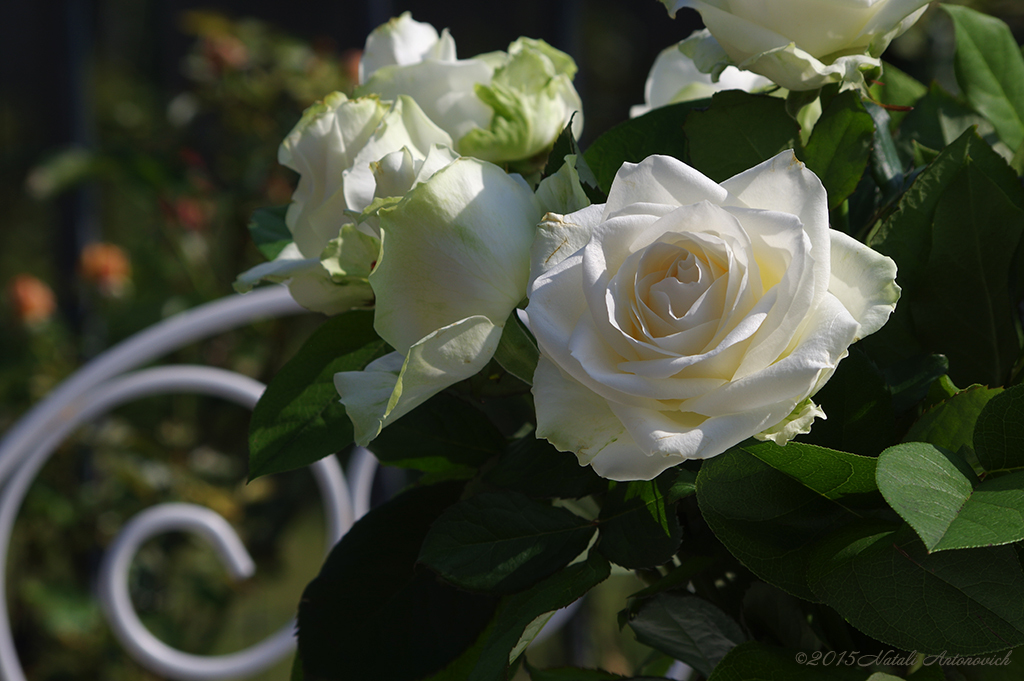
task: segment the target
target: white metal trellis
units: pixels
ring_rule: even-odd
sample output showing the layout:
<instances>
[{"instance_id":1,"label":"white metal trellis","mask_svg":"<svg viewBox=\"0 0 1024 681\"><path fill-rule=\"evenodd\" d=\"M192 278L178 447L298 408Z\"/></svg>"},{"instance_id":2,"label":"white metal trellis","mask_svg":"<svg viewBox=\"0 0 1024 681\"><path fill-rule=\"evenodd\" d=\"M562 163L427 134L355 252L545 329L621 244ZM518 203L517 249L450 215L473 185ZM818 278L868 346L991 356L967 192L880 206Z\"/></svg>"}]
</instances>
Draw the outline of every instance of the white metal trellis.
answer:
<instances>
[{"instance_id":1,"label":"white metal trellis","mask_svg":"<svg viewBox=\"0 0 1024 681\"><path fill-rule=\"evenodd\" d=\"M252 408L265 388L261 383L238 373L207 367L178 365L134 370L180 347L256 321L306 312L293 301L285 287L272 287L220 300L174 316L139 333L98 356L70 377L11 428L0 441L0 681L26 681L12 637L6 600L6 567L8 547L17 513L35 476L59 445L81 425L128 401L152 395L175 393L198 393L216 396ZM98 596L107 620L124 649L144 667L167 678L189 681L247 677L264 670L295 648L294 621L287 624L267 639L242 651L222 656L197 656L175 650L152 635L139 620L129 597L127 574L136 551L145 540L167 531L187 531L199 536L211 545L236 580L251 576L254 568L251 558L227 520L208 509L189 504L166 503L152 507L132 518L121 530L105 554L100 570ZM350 460L348 481L334 456L318 461L312 468L324 501L328 551L369 508L370 492L378 462L367 449L357 448ZM560 627L574 612L575 604L555 614L536 641Z\"/></svg>"}]
</instances>

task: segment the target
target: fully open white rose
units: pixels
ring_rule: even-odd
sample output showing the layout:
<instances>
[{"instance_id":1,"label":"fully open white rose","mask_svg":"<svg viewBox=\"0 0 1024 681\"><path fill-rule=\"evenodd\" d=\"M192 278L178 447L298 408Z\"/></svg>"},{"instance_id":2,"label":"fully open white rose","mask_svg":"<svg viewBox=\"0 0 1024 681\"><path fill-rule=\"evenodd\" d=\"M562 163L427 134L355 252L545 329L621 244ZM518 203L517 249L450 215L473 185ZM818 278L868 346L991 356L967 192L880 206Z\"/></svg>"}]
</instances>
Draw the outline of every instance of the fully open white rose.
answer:
<instances>
[{"instance_id":1,"label":"fully open white rose","mask_svg":"<svg viewBox=\"0 0 1024 681\"><path fill-rule=\"evenodd\" d=\"M413 183L413 178L422 171L428 155L434 158L426 167L434 170L456 157L443 151L453 143L449 135L432 122L411 98L401 97L390 103L373 96L351 99L336 91L308 109L280 146L278 161L301 175L286 215L286 223L294 241L273 260L241 274L235 288L244 292L261 280L287 282L293 298L308 309L331 314L372 305L373 295L367 279L379 248L379 235L372 225L357 224L356 216L380 196L401 196Z\"/></svg>"},{"instance_id":2,"label":"fully open white rose","mask_svg":"<svg viewBox=\"0 0 1024 681\"><path fill-rule=\"evenodd\" d=\"M925 10L928 0L748 0L662 0L672 16L679 8L689 7L700 12L708 32L698 33L706 43L697 54L691 54L702 71L716 75L729 64L760 74L791 90L811 90L839 81L848 87L858 86L864 83L863 72L880 66L879 58L890 42L913 24Z\"/></svg>"},{"instance_id":3,"label":"fully open white rose","mask_svg":"<svg viewBox=\"0 0 1024 681\"><path fill-rule=\"evenodd\" d=\"M542 352L533 381L539 434L604 476L616 480L649 479L683 460L712 457L755 434L782 443L806 429L820 410L808 399L827 381L852 343L882 327L899 298L894 262L828 226L826 193L818 178L788 151L719 185L672 157L652 156L638 165L624 164L615 178L606 204L591 206L567 216L546 215L532 254L532 282L525 316Z\"/></svg>"},{"instance_id":4,"label":"fully open white rose","mask_svg":"<svg viewBox=\"0 0 1024 681\"><path fill-rule=\"evenodd\" d=\"M431 119L452 136L455 148L460 154L494 162L527 160L547 149L572 118L575 136L582 133L582 103L571 82L577 67L569 56L539 40L521 38L510 45L507 51L487 53L468 59L457 59L454 40L446 29L440 35L431 25L415 21L407 12L375 29L368 38L360 66L360 94L375 93L388 100L405 94L415 99Z\"/></svg>"}]
</instances>

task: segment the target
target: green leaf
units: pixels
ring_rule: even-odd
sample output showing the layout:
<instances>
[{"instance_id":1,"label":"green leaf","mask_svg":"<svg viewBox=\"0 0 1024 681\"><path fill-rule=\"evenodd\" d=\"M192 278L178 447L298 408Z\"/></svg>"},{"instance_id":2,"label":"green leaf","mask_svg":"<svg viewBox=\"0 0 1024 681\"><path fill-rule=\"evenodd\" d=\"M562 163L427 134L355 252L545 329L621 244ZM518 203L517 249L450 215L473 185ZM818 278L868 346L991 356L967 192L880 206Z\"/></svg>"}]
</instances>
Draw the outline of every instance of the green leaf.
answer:
<instances>
[{"instance_id":1,"label":"green leaf","mask_svg":"<svg viewBox=\"0 0 1024 681\"><path fill-rule=\"evenodd\" d=\"M507 371L528 385L532 385L533 377L539 358L539 351L535 340L518 318L517 311L514 309L505 323L499 343L494 355L495 360Z\"/></svg>"},{"instance_id":2,"label":"green leaf","mask_svg":"<svg viewBox=\"0 0 1024 681\"><path fill-rule=\"evenodd\" d=\"M770 585L763 582L753 582L744 594L742 603L743 621L753 639L765 642L776 641L784 647L796 650L808 651L819 650L823 647L821 642L808 623L808 615L801 601Z\"/></svg>"},{"instance_id":3,"label":"green leaf","mask_svg":"<svg viewBox=\"0 0 1024 681\"><path fill-rule=\"evenodd\" d=\"M585 152L585 160L594 173L600 189L607 194L618 170L624 162L638 163L651 154L665 154L685 161L687 157L687 144L683 129L683 122L690 109L709 106L709 99L680 103L655 109L644 115L620 124L598 137Z\"/></svg>"},{"instance_id":4,"label":"green leaf","mask_svg":"<svg viewBox=\"0 0 1024 681\"><path fill-rule=\"evenodd\" d=\"M696 488L697 500L703 517L717 537L736 558L760 578L804 600L819 601L806 582L808 554L818 540L865 515L869 516L886 507L874 484L875 460L793 442L783 447L767 442L743 445L704 462L698 475Z\"/></svg>"},{"instance_id":5,"label":"green leaf","mask_svg":"<svg viewBox=\"0 0 1024 681\"><path fill-rule=\"evenodd\" d=\"M929 90L926 86L907 74L888 63L883 62L883 69L880 82L873 83L869 90L874 100L883 104L894 107L908 107L915 106L918 101ZM889 109L891 130L896 128L907 114L907 112Z\"/></svg>"},{"instance_id":6,"label":"green leaf","mask_svg":"<svg viewBox=\"0 0 1024 681\"><path fill-rule=\"evenodd\" d=\"M895 531L865 521L825 540L815 550L808 572L812 588L819 598L838 611L848 622L871 637L898 649L950 654L979 655L1024 643L1024 577L1015 551L1009 546L929 553L908 524Z\"/></svg>"},{"instance_id":7,"label":"green leaf","mask_svg":"<svg viewBox=\"0 0 1024 681\"><path fill-rule=\"evenodd\" d=\"M671 593L661 593L645 601L628 621L638 641L688 664L704 676L709 676L715 667L727 653L746 638L739 624L713 604L696 596Z\"/></svg>"},{"instance_id":8,"label":"green leaf","mask_svg":"<svg viewBox=\"0 0 1024 681\"><path fill-rule=\"evenodd\" d=\"M250 480L268 474L302 467L340 450L353 443L353 430L334 386L333 377L336 372L361 370L369 363L387 353L389 349L386 343L378 338L373 328L373 312L353 311L329 319L315 331L298 352L275 376L253 411L249 434L250 460Z\"/></svg>"},{"instance_id":9,"label":"green leaf","mask_svg":"<svg viewBox=\"0 0 1024 681\"><path fill-rule=\"evenodd\" d=\"M293 658L293 662L289 678L289 681L304 681L302 662L301 657L297 652Z\"/></svg>"},{"instance_id":10,"label":"green leaf","mask_svg":"<svg viewBox=\"0 0 1024 681\"><path fill-rule=\"evenodd\" d=\"M982 409L975 422L973 436L973 442L979 462L988 471L1024 468L1024 386L1016 386L993 397Z\"/></svg>"},{"instance_id":11,"label":"green leaf","mask_svg":"<svg viewBox=\"0 0 1024 681\"><path fill-rule=\"evenodd\" d=\"M515 658L555 611L571 604L609 576L611 566L599 555L591 554L587 560L572 564L524 592L503 597L490 624L470 649L442 671L424 681L506 681L510 658Z\"/></svg>"},{"instance_id":12,"label":"green leaf","mask_svg":"<svg viewBox=\"0 0 1024 681\"><path fill-rule=\"evenodd\" d=\"M847 496L870 493L876 490L874 479L876 459L801 443L792 443L782 446L769 441L763 442L746 441L735 448L752 455L825 498L836 502Z\"/></svg>"},{"instance_id":13,"label":"green leaf","mask_svg":"<svg viewBox=\"0 0 1024 681\"><path fill-rule=\"evenodd\" d=\"M288 205L256 209L248 226L252 238L261 254L269 260L275 259L286 246L293 241L292 235L285 222Z\"/></svg>"},{"instance_id":14,"label":"green leaf","mask_svg":"<svg viewBox=\"0 0 1024 681\"><path fill-rule=\"evenodd\" d=\"M673 498L672 487L682 475L692 485L695 475L683 468L669 469L652 481L636 481L617 484L609 493L604 501L599 519L600 538L596 549L612 562L630 569L650 567L669 561L678 548L682 537L682 529L676 515L677 498Z\"/></svg>"},{"instance_id":15,"label":"green leaf","mask_svg":"<svg viewBox=\"0 0 1024 681\"><path fill-rule=\"evenodd\" d=\"M443 579L462 588L504 594L519 592L563 568L586 549L595 531L593 524L563 508L547 505L515 492L486 492L461 501L451 507L435 522L424 542L419 561L441 575Z\"/></svg>"},{"instance_id":16,"label":"green leaf","mask_svg":"<svg viewBox=\"0 0 1024 681\"><path fill-rule=\"evenodd\" d=\"M825 412L827 419L816 421L809 434L800 436L800 441L868 456L875 456L894 441L895 418L893 413L892 398L881 373L877 368L857 347L852 347L848 357L842 360L827 384L814 396L814 400Z\"/></svg>"},{"instance_id":17,"label":"green leaf","mask_svg":"<svg viewBox=\"0 0 1024 681\"><path fill-rule=\"evenodd\" d=\"M973 107L993 123L1001 139L1012 149L1016 149L1024 140L1024 58L1010 29L1003 21L968 8L943 4L943 9L952 17L956 31L955 65L958 83Z\"/></svg>"},{"instance_id":18,"label":"green leaf","mask_svg":"<svg viewBox=\"0 0 1024 681\"><path fill-rule=\"evenodd\" d=\"M865 109L871 116L874 122L874 137L871 155L871 168L873 177L881 192L881 201L883 205L895 198L903 189L905 180L902 163L890 130L890 117L887 111L881 107L871 102L864 102Z\"/></svg>"},{"instance_id":19,"label":"green leaf","mask_svg":"<svg viewBox=\"0 0 1024 681\"><path fill-rule=\"evenodd\" d=\"M414 565L423 539L434 519L460 496L462 484L447 483L412 489L375 508L357 522L333 549L318 576L308 585L299 604L298 641L306 677L320 679L387 679L395 681L412 681L443 669L474 643L493 616L498 600L491 596L471 594L439 582L431 572Z\"/></svg>"},{"instance_id":20,"label":"green leaf","mask_svg":"<svg viewBox=\"0 0 1024 681\"><path fill-rule=\"evenodd\" d=\"M804 651L787 650L752 641L741 644L731 650L708 678L708 681L865 681L868 672L863 669L838 665L812 664ZM804 659L805 663L801 664L797 659Z\"/></svg>"},{"instance_id":21,"label":"green leaf","mask_svg":"<svg viewBox=\"0 0 1024 681\"><path fill-rule=\"evenodd\" d=\"M905 442L927 442L953 452L959 452L964 447L971 447L973 441L976 421L987 403L1002 391L999 389L989 389L983 386L975 385L957 393L928 410L911 427L904 439Z\"/></svg>"},{"instance_id":22,"label":"green leaf","mask_svg":"<svg viewBox=\"0 0 1024 681\"><path fill-rule=\"evenodd\" d=\"M689 147L690 164L716 182L721 182L774 156L783 150L797 148L799 139L799 126L786 112L784 100L764 95L755 95L736 90L718 92L712 97L711 106L703 110L692 110L686 118L685 131Z\"/></svg>"},{"instance_id":23,"label":"green leaf","mask_svg":"<svg viewBox=\"0 0 1024 681\"><path fill-rule=\"evenodd\" d=\"M975 488L972 483L978 479L973 474L965 475L963 462L958 466L954 454L926 443L907 443L887 449L879 458L876 475L879 488L886 500L915 530L929 552L1006 544L1024 539L1024 473L1017 473L988 480Z\"/></svg>"},{"instance_id":24,"label":"green leaf","mask_svg":"<svg viewBox=\"0 0 1024 681\"><path fill-rule=\"evenodd\" d=\"M892 410L897 414L902 414L921 402L928 394L930 385L948 372L948 359L942 355L926 354L914 356L886 367L883 373L892 395Z\"/></svg>"},{"instance_id":25,"label":"green leaf","mask_svg":"<svg viewBox=\"0 0 1024 681\"><path fill-rule=\"evenodd\" d=\"M934 223L932 247L920 287L911 303L915 324L923 337L931 341L931 347L950 358L950 377L957 383L975 382L1001 386L1008 378L1019 351L1016 314L1010 295L1009 272L1024 226L1024 213L1011 202L993 182L969 163L951 182L938 203Z\"/></svg>"},{"instance_id":26,"label":"green leaf","mask_svg":"<svg viewBox=\"0 0 1024 681\"><path fill-rule=\"evenodd\" d=\"M832 99L815 125L809 141L803 154L803 159L809 169L817 175L827 191L829 210L834 209L853 193L868 163L874 134L874 120L865 110L858 93L849 91Z\"/></svg>"},{"instance_id":27,"label":"green leaf","mask_svg":"<svg viewBox=\"0 0 1024 681\"><path fill-rule=\"evenodd\" d=\"M590 466L581 466L574 454L557 450L548 441L539 439L532 432L510 444L506 452L485 475L486 482L501 488L513 490L534 498L578 498L605 491L608 485L607 481L599 477Z\"/></svg>"},{"instance_id":28,"label":"green leaf","mask_svg":"<svg viewBox=\"0 0 1024 681\"><path fill-rule=\"evenodd\" d=\"M898 145L901 152L907 157L912 157L944 148L963 135L969 128L976 127L978 135L991 144L998 142L995 130L989 122L963 102L950 94L937 83L932 83L925 96L918 101L913 111L907 114L899 131ZM916 153L915 149L924 149Z\"/></svg>"},{"instance_id":29,"label":"green leaf","mask_svg":"<svg viewBox=\"0 0 1024 681\"><path fill-rule=\"evenodd\" d=\"M371 444L371 449L380 461L389 465L415 469L427 472L447 472L459 469L468 474L492 457L500 454L505 449L505 440L501 433L487 420L482 412L460 399L442 392L384 429Z\"/></svg>"},{"instance_id":30,"label":"green leaf","mask_svg":"<svg viewBox=\"0 0 1024 681\"><path fill-rule=\"evenodd\" d=\"M896 316L926 351L943 354L949 358L951 379L959 384L984 383L999 385L1008 377L1017 353L1016 321L1009 290L1009 273L1024 225L1024 193L1015 174L987 144L969 131L947 148L916 180L900 201L897 210L870 236L868 244L897 261L900 270L898 280L904 291Z\"/></svg>"},{"instance_id":31,"label":"green leaf","mask_svg":"<svg viewBox=\"0 0 1024 681\"><path fill-rule=\"evenodd\" d=\"M548 158L548 162L545 168L544 176L548 177L556 173L566 161L567 156L573 156L576 173L585 192L592 202L598 203L604 201L606 197L601 194L596 177L584 157L572 132L573 118L578 114L574 112L569 122L556 140Z\"/></svg>"}]
</instances>

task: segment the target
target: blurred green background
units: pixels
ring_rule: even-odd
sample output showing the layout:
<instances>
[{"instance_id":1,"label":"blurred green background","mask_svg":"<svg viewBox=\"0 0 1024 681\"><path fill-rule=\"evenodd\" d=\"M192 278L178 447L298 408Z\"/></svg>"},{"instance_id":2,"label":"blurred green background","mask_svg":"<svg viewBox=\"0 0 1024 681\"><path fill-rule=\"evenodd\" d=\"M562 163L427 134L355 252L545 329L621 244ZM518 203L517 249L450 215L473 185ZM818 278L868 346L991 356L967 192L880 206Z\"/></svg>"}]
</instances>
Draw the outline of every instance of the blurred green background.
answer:
<instances>
[{"instance_id":1,"label":"blurred green background","mask_svg":"<svg viewBox=\"0 0 1024 681\"><path fill-rule=\"evenodd\" d=\"M0 7L0 265L0 433L82 364L115 343L179 311L231 294L234 276L262 260L248 239L247 218L254 208L288 202L296 177L276 163L276 148L306 106L334 90L350 91L364 36L377 24L403 11L453 32L461 57L503 48L520 35L542 38L573 55L581 69L576 81L586 113L584 143L626 117L629 106L642 102L646 73L658 52L700 26L696 13L684 12L673 22L656 0L520 0L515 3L364 1L5 0ZM323 551L321 510L311 476L305 470L245 485L247 412L212 399L178 396L138 401L89 426L64 445L36 480L19 516L6 569L11 621L25 670L31 680L156 678L126 657L108 630L91 591L103 548L134 513L162 501L187 501L212 507L234 523L258 563L257 578L233 585L209 549L176 534L144 545L132 571L132 597L145 623L166 642L190 653L222 653L240 649L275 631L293 614L302 588L318 570ZM265 322L183 349L168 360L225 367L267 382L323 318L308 315L283 322ZM570 660L630 674L644 655L614 624L614 614L635 584L626 577L611 581L586 607L598 611L595 627L549 642L536 655L542 666ZM935 79L952 91L952 34L947 18L934 10L891 48L887 58L925 82ZM965 3L1001 16L1024 39L1024 3L1014 0ZM286 679L287 660L260 678Z\"/></svg>"}]
</instances>

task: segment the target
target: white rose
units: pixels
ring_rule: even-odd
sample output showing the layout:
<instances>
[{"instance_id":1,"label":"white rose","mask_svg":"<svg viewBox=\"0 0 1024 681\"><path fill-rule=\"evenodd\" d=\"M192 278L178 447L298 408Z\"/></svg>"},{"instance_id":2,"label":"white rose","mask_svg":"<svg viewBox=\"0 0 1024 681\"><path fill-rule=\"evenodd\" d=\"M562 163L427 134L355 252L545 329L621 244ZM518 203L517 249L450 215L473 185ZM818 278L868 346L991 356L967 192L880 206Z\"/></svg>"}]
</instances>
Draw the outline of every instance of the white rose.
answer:
<instances>
[{"instance_id":1,"label":"white rose","mask_svg":"<svg viewBox=\"0 0 1024 681\"><path fill-rule=\"evenodd\" d=\"M493 356L508 316L525 295L530 269L530 249L541 212L533 193L521 177L508 174L493 164L465 157L459 158L411 190L396 206L380 210L381 259L368 279L376 296L374 327L380 337L396 350L357 372L336 373L334 382L354 426L356 443L365 445L379 434L381 429L446 387L478 373Z\"/></svg>"},{"instance_id":2,"label":"white rose","mask_svg":"<svg viewBox=\"0 0 1024 681\"><path fill-rule=\"evenodd\" d=\"M763 75L783 87L793 90L812 90L834 82L842 82L845 87L858 87L864 84L864 73L880 66L879 58L890 42L913 24L925 10L928 0L775 0L769 3L762 0L662 0L673 17L679 8L688 7L699 11L708 31L699 34L707 43L698 55L692 54L700 70L717 75L728 64Z\"/></svg>"},{"instance_id":3,"label":"white rose","mask_svg":"<svg viewBox=\"0 0 1024 681\"><path fill-rule=\"evenodd\" d=\"M368 38L360 66L360 94L375 93L386 99L407 95L415 99L430 118L451 135L460 154L494 162L518 161L528 159L546 150L572 118L576 137L582 132L581 101L571 82L577 67L569 56L538 40L521 38L510 45L508 51L488 53L469 59L457 59L454 40L446 29L439 35L431 25L414 21L407 12L374 30Z\"/></svg>"},{"instance_id":4,"label":"white rose","mask_svg":"<svg viewBox=\"0 0 1024 681\"><path fill-rule=\"evenodd\" d=\"M449 135L432 122L411 98L401 96L391 103L372 96L349 100L343 93L334 93L308 109L280 147L278 162L301 175L285 218L294 241L273 260L241 274L235 288L244 292L260 280L286 281L295 300L311 310L332 314L372 304L373 296L367 280L379 247L379 236L370 224L357 224L357 216L377 198L410 187L429 154L444 156L449 163L455 154L438 151L453 144ZM385 157L394 152L402 158L384 162ZM435 169L444 163L433 162L428 167ZM390 178L392 168L399 178Z\"/></svg>"},{"instance_id":5,"label":"white rose","mask_svg":"<svg viewBox=\"0 0 1024 681\"><path fill-rule=\"evenodd\" d=\"M692 58L681 50L682 42L664 49L657 57L650 71L645 84L645 104L631 106L630 117L634 118L645 114L654 109L681 102L707 98L719 91L737 89L751 92L763 89L771 85L771 81L752 72L740 70L733 66L725 67L715 83L710 75L699 71Z\"/></svg>"},{"instance_id":6,"label":"white rose","mask_svg":"<svg viewBox=\"0 0 1024 681\"><path fill-rule=\"evenodd\" d=\"M683 460L713 457L752 435L783 443L807 427L820 410L808 399L826 382L852 343L882 327L899 297L894 263L846 235L829 229L826 194L818 178L788 151L719 185L676 159L659 155L620 168L605 204L592 206L566 216L546 215L532 255L532 282L525 317L542 351L533 384L538 419L537 434L612 480L650 479Z\"/></svg>"}]
</instances>

